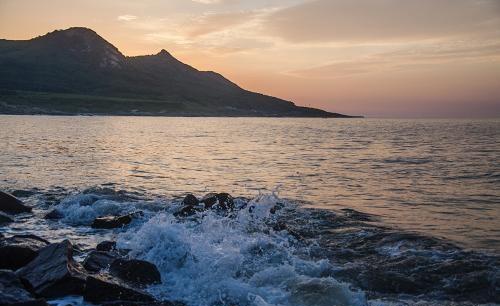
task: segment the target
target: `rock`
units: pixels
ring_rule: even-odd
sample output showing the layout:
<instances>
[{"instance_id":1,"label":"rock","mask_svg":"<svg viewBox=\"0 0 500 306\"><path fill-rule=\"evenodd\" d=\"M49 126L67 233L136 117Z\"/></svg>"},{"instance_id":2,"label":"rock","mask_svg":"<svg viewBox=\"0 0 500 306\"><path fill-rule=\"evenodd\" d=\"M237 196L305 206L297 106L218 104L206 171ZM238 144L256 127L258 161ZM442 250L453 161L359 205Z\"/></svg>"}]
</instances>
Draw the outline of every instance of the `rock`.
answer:
<instances>
[{"instance_id":1,"label":"rock","mask_svg":"<svg viewBox=\"0 0 500 306\"><path fill-rule=\"evenodd\" d=\"M0 191L0 211L10 214L17 214L22 213L31 212L31 207L29 207L23 204L23 202L11 195L7 193Z\"/></svg>"},{"instance_id":2,"label":"rock","mask_svg":"<svg viewBox=\"0 0 500 306\"><path fill-rule=\"evenodd\" d=\"M54 209L52 210L44 216L44 219L50 219L54 220L61 219L65 216L59 211L60 210Z\"/></svg>"},{"instance_id":3,"label":"rock","mask_svg":"<svg viewBox=\"0 0 500 306\"><path fill-rule=\"evenodd\" d=\"M2 225L14 222L14 220L8 215L1 212L0 213L0 225Z\"/></svg>"},{"instance_id":4,"label":"rock","mask_svg":"<svg viewBox=\"0 0 500 306\"><path fill-rule=\"evenodd\" d=\"M35 299L23 286L20 279L13 271L5 270L0 270L0 305L11 306L48 306L44 299Z\"/></svg>"},{"instance_id":5,"label":"rock","mask_svg":"<svg viewBox=\"0 0 500 306\"><path fill-rule=\"evenodd\" d=\"M204 204L206 209L212 208L216 204L217 208L225 210L230 210L234 209L234 201L231 195L227 193L209 193L202 198L200 202Z\"/></svg>"},{"instance_id":6,"label":"rock","mask_svg":"<svg viewBox=\"0 0 500 306\"><path fill-rule=\"evenodd\" d=\"M0 269L7 269L16 270L24 266L33 260L38 254L40 250L49 244L49 242L35 235L16 235L8 238L2 238L0 241Z\"/></svg>"},{"instance_id":7,"label":"rock","mask_svg":"<svg viewBox=\"0 0 500 306\"><path fill-rule=\"evenodd\" d=\"M184 199L183 198L182 204L186 206L195 206L199 204L199 200L193 195L191 194L187 194Z\"/></svg>"},{"instance_id":8,"label":"rock","mask_svg":"<svg viewBox=\"0 0 500 306\"><path fill-rule=\"evenodd\" d=\"M128 224L132 222L133 218L138 216L142 216L143 212L137 212L122 216L111 216L96 218L93 222L91 226L92 228L105 229L109 229L121 227Z\"/></svg>"},{"instance_id":9,"label":"rock","mask_svg":"<svg viewBox=\"0 0 500 306\"><path fill-rule=\"evenodd\" d=\"M205 208L211 208L217 201L217 194L215 193L209 193L207 194L199 201L205 205Z\"/></svg>"},{"instance_id":10,"label":"rock","mask_svg":"<svg viewBox=\"0 0 500 306\"><path fill-rule=\"evenodd\" d=\"M111 264L110 269L110 274L126 282L131 283L135 285L143 286L153 284L157 284L161 283L161 276L156 266L149 262L141 260L134 259L130 260L124 259L117 259Z\"/></svg>"},{"instance_id":11,"label":"rock","mask_svg":"<svg viewBox=\"0 0 500 306\"><path fill-rule=\"evenodd\" d=\"M98 272L109 267L113 261L114 261L119 257L115 254L102 251L91 251L88 255L83 262L83 266L87 271L94 272Z\"/></svg>"},{"instance_id":12,"label":"rock","mask_svg":"<svg viewBox=\"0 0 500 306\"><path fill-rule=\"evenodd\" d=\"M191 206L184 206L178 211L174 213L174 216L179 217L177 216L184 217L190 216L195 214L197 214L195 213L204 210L197 207Z\"/></svg>"},{"instance_id":13,"label":"rock","mask_svg":"<svg viewBox=\"0 0 500 306\"><path fill-rule=\"evenodd\" d=\"M60 297L68 295L78 295L82 294L84 289L86 276L83 271L83 267L74 261L72 256L73 246L69 240L65 240L61 242L49 245L40 250L38 256L27 265L17 271L17 275L24 281L24 283L29 285L38 296L46 297L50 298L55 297Z\"/></svg>"},{"instance_id":14,"label":"rock","mask_svg":"<svg viewBox=\"0 0 500 306\"><path fill-rule=\"evenodd\" d=\"M86 283L85 290L83 294L84 300L93 303L102 305L107 302L113 305L125 305L121 303L117 304L117 301L138 302L146 303L143 305L150 305L150 303L155 301L151 295L136 289L129 287L129 286L109 277L101 276L88 276Z\"/></svg>"},{"instance_id":15,"label":"rock","mask_svg":"<svg viewBox=\"0 0 500 306\"><path fill-rule=\"evenodd\" d=\"M103 241L96 245L96 250L99 251L109 252L115 249L116 249L116 242L114 241Z\"/></svg>"}]
</instances>

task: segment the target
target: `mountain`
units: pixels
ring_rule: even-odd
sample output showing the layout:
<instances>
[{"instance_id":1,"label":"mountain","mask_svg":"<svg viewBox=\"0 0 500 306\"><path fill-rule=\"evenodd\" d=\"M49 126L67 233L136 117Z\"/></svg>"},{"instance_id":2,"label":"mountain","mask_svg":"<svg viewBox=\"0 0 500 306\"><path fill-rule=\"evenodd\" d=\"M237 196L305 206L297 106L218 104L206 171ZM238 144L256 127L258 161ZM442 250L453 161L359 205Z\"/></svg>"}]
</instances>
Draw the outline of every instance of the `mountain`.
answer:
<instances>
[{"instance_id":1,"label":"mountain","mask_svg":"<svg viewBox=\"0 0 500 306\"><path fill-rule=\"evenodd\" d=\"M78 27L63 30L59 30L28 40L17 41L0 39L0 113L21 114L99 114L189 116L280 116L303 117L350 117L317 109L297 106L291 102L277 98L245 90L216 72L198 70L178 60L165 50L153 55L126 57L114 46L90 29Z\"/></svg>"}]
</instances>

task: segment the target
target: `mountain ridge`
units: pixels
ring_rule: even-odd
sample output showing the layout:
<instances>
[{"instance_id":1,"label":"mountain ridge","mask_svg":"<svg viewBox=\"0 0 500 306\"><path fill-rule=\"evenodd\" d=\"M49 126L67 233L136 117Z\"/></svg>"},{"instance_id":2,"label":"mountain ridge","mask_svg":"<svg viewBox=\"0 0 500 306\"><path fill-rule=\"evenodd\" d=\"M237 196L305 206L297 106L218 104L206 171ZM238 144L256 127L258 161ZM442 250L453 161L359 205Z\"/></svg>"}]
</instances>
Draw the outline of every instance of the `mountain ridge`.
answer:
<instances>
[{"instance_id":1,"label":"mountain ridge","mask_svg":"<svg viewBox=\"0 0 500 306\"><path fill-rule=\"evenodd\" d=\"M297 106L292 102L259 93L247 91L215 71L201 71L178 60L164 49L153 55L126 56L117 48L91 29L80 27L73 27L65 30L56 30L28 40L10 40L0 39L0 113L15 114L44 114L149 115L172 116L240 116L313 117L351 117L342 114L332 113L319 109Z\"/></svg>"}]
</instances>

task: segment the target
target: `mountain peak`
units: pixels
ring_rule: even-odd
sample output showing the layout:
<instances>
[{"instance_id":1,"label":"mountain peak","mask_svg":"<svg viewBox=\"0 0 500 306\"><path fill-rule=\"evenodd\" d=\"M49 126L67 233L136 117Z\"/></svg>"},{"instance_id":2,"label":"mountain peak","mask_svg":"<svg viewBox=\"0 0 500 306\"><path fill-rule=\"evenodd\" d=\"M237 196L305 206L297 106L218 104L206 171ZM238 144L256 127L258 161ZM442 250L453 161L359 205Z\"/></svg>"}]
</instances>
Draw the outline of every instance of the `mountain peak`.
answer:
<instances>
[{"instance_id":1,"label":"mountain peak","mask_svg":"<svg viewBox=\"0 0 500 306\"><path fill-rule=\"evenodd\" d=\"M157 55L167 56L171 56L171 54L167 51L165 49L161 49L161 50Z\"/></svg>"}]
</instances>

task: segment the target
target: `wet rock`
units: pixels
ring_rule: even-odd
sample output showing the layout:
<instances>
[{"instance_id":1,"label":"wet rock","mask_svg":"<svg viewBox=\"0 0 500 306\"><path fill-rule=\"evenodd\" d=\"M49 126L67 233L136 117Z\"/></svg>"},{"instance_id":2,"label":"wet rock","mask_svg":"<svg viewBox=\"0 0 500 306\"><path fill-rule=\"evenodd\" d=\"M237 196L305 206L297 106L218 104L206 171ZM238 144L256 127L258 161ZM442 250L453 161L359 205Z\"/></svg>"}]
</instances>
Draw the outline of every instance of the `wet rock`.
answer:
<instances>
[{"instance_id":1,"label":"wet rock","mask_svg":"<svg viewBox=\"0 0 500 306\"><path fill-rule=\"evenodd\" d=\"M15 236L0 239L0 269L7 269L16 270L24 266L33 260L38 254L40 250L50 243L44 239L34 235L15 235Z\"/></svg>"},{"instance_id":2,"label":"wet rock","mask_svg":"<svg viewBox=\"0 0 500 306\"><path fill-rule=\"evenodd\" d=\"M20 269L16 272L21 279L32 288L33 291L39 296L51 298L52 297L60 297L68 295L79 295L83 293L85 282L85 274L82 266L74 261L72 256L73 246L69 240L65 240L61 242L49 245L40 250L38 256L27 265Z\"/></svg>"},{"instance_id":3,"label":"wet rock","mask_svg":"<svg viewBox=\"0 0 500 306\"><path fill-rule=\"evenodd\" d=\"M0 270L0 305L9 306L48 306L44 299L35 299L23 286L20 279L13 271L5 270Z\"/></svg>"},{"instance_id":4,"label":"wet rock","mask_svg":"<svg viewBox=\"0 0 500 306\"><path fill-rule=\"evenodd\" d=\"M143 212L137 212L122 216L111 216L96 218L93 222L91 226L92 228L105 229L109 229L121 227L126 225L132 222L132 221L135 217L142 216Z\"/></svg>"},{"instance_id":5,"label":"wet rock","mask_svg":"<svg viewBox=\"0 0 500 306\"><path fill-rule=\"evenodd\" d=\"M131 259L133 260L122 259L118 259L113 261L110 267L110 274L126 282L136 285L142 286L161 283L161 277L159 272L156 266L149 262L141 260Z\"/></svg>"},{"instance_id":6,"label":"wet rock","mask_svg":"<svg viewBox=\"0 0 500 306\"><path fill-rule=\"evenodd\" d=\"M83 294L84 300L92 303L99 304L110 303L110 305L124 305L123 302L140 302L144 303L149 306L151 302L155 302L154 298L150 295L140 290L131 287L118 281L118 280L103 276L88 276L86 283L85 290ZM123 303L115 304L119 301Z\"/></svg>"},{"instance_id":7,"label":"wet rock","mask_svg":"<svg viewBox=\"0 0 500 306\"><path fill-rule=\"evenodd\" d=\"M25 205L24 205L22 201L21 201L15 197L7 193L0 191L0 211L10 214L17 214L22 213L31 212L32 208Z\"/></svg>"},{"instance_id":8,"label":"wet rock","mask_svg":"<svg viewBox=\"0 0 500 306\"><path fill-rule=\"evenodd\" d=\"M115 249L116 249L116 242L114 241L103 241L96 245L96 250L99 251L109 252Z\"/></svg>"},{"instance_id":9,"label":"wet rock","mask_svg":"<svg viewBox=\"0 0 500 306\"><path fill-rule=\"evenodd\" d=\"M0 226L6 224L8 224L14 222L14 220L8 215L1 212L0 213Z\"/></svg>"},{"instance_id":10,"label":"wet rock","mask_svg":"<svg viewBox=\"0 0 500 306\"><path fill-rule=\"evenodd\" d=\"M174 213L174 216L179 217L186 217L191 216L197 213L198 212L203 211L203 209L193 206L184 206L178 211Z\"/></svg>"},{"instance_id":11,"label":"wet rock","mask_svg":"<svg viewBox=\"0 0 500 306\"><path fill-rule=\"evenodd\" d=\"M44 219L49 219L54 220L61 219L65 216L59 211L60 210L54 209L52 210L44 216Z\"/></svg>"},{"instance_id":12,"label":"wet rock","mask_svg":"<svg viewBox=\"0 0 500 306\"><path fill-rule=\"evenodd\" d=\"M195 206L199 204L199 200L193 195L191 194L187 194L184 199L183 198L182 204L186 206Z\"/></svg>"},{"instance_id":13,"label":"wet rock","mask_svg":"<svg viewBox=\"0 0 500 306\"><path fill-rule=\"evenodd\" d=\"M83 262L83 266L87 271L94 272L98 272L102 270L110 267L111 263L117 259L118 257L116 254L103 251L91 251L88 255Z\"/></svg>"},{"instance_id":14,"label":"wet rock","mask_svg":"<svg viewBox=\"0 0 500 306\"><path fill-rule=\"evenodd\" d=\"M214 207L224 210L230 210L234 209L234 202L233 198L230 194L226 193L209 193L202 198L200 202L204 204L205 208L208 209Z\"/></svg>"}]
</instances>

